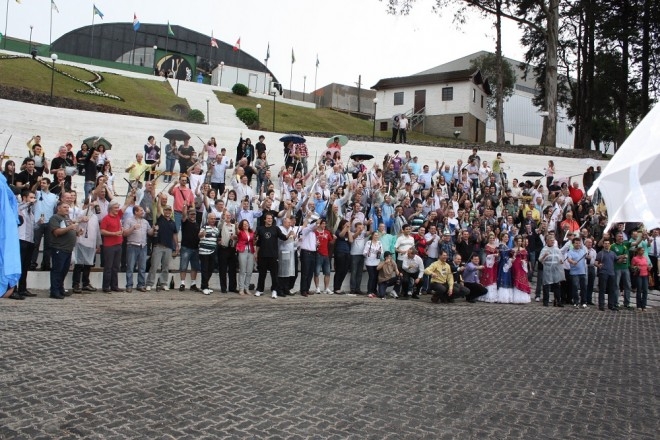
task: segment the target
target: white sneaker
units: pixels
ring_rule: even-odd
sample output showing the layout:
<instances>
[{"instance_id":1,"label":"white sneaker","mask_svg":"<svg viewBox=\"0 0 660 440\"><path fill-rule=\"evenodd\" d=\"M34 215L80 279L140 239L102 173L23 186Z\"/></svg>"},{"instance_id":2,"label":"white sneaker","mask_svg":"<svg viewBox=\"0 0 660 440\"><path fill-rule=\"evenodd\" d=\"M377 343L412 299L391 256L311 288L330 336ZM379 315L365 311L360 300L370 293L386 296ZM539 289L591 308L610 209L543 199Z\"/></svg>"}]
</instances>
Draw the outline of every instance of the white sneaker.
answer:
<instances>
[{"instance_id":1,"label":"white sneaker","mask_svg":"<svg viewBox=\"0 0 660 440\"><path fill-rule=\"evenodd\" d=\"M148 291L151 291L152 289L152 287L151 286L147 286L144 288Z\"/></svg>"},{"instance_id":2,"label":"white sneaker","mask_svg":"<svg viewBox=\"0 0 660 440\"><path fill-rule=\"evenodd\" d=\"M325 293L331 295L335 293L329 288L328 287L325 291Z\"/></svg>"},{"instance_id":3,"label":"white sneaker","mask_svg":"<svg viewBox=\"0 0 660 440\"><path fill-rule=\"evenodd\" d=\"M260 297L263 293L264 292L256 291L254 295L257 297Z\"/></svg>"},{"instance_id":4,"label":"white sneaker","mask_svg":"<svg viewBox=\"0 0 660 440\"><path fill-rule=\"evenodd\" d=\"M540 301L540 297L535 297L535 302L539 302Z\"/></svg>"},{"instance_id":5,"label":"white sneaker","mask_svg":"<svg viewBox=\"0 0 660 440\"><path fill-rule=\"evenodd\" d=\"M165 291L169 291L171 289L167 286L163 285L161 286L161 290Z\"/></svg>"},{"instance_id":6,"label":"white sneaker","mask_svg":"<svg viewBox=\"0 0 660 440\"><path fill-rule=\"evenodd\" d=\"M273 289L271 296L272 299L277 299L277 292L274 290Z\"/></svg>"},{"instance_id":7,"label":"white sneaker","mask_svg":"<svg viewBox=\"0 0 660 440\"><path fill-rule=\"evenodd\" d=\"M204 295L209 295L213 292L209 289L203 289L203 291L202 291Z\"/></svg>"},{"instance_id":8,"label":"white sneaker","mask_svg":"<svg viewBox=\"0 0 660 440\"><path fill-rule=\"evenodd\" d=\"M316 290L316 294L320 294L322 293L319 287L317 285Z\"/></svg>"},{"instance_id":9,"label":"white sneaker","mask_svg":"<svg viewBox=\"0 0 660 440\"><path fill-rule=\"evenodd\" d=\"M587 304L582 304L582 308L585 309L587 308Z\"/></svg>"},{"instance_id":10,"label":"white sneaker","mask_svg":"<svg viewBox=\"0 0 660 440\"><path fill-rule=\"evenodd\" d=\"M397 292L392 291L391 293L390 291L390 296L395 299L399 298L397 297L399 296L395 293Z\"/></svg>"}]
</instances>

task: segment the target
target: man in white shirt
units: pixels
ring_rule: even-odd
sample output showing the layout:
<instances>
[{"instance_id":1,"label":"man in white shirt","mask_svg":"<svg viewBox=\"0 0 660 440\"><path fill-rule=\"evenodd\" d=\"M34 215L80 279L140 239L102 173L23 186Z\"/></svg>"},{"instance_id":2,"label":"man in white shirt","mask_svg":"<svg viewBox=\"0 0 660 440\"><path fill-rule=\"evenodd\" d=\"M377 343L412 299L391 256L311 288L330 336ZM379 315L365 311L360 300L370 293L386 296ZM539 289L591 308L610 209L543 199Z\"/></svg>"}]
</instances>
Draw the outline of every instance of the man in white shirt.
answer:
<instances>
[{"instance_id":1,"label":"man in white shirt","mask_svg":"<svg viewBox=\"0 0 660 440\"><path fill-rule=\"evenodd\" d=\"M434 175L438 173L439 169L439 162L436 158L435 162L436 164L435 170L431 172L429 170L429 166L424 164L422 173L420 173L417 181L424 185L424 189L430 189L432 186L432 179Z\"/></svg>"},{"instance_id":2,"label":"man in white shirt","mask_svg":"<svg viewBox=\"0 0 660 440\"><path fill-rule=\"evenodd\" d=\"M408 249L414 246L414 240L411 234L411 225L405 224L402 228L402 233L397 237L394 248L397 253L397 264L401 270L403 260L407 254Z\"/></svg>"},{"instance_id":3,"label":"man in white shirt","mask_svg":"<svg viewBox=\"0 0 660 440\"><path fill-rule=\"evenodd\" d=\"M254 191L248 183L248 178L243 174L240 178L240 183L236 182L233 182L235 191L237 196L237 200L241 201L247 198L251 200L255 195Z\"/></svg>"},{"instance_id":4,"label":"man in white shirt","mask_svg":"<svg viewBox=\"0 0 660 440\"><path fill-rule=\"evenodd\" d=\"M364 249L366 242L366 232L364 232L365 227L363 223L357 222L355 225L355 232L350 236L351 248L350 253L351 259L350 294L363 294L360 289L362 280L362 276L364 268Z\"/></svg>"},{"instance_id":5,"label":"man in white shirt","mask_svg":"<svg viewBox=\"0 0 660 440\"><path fill-rule=\"evenodd\" d=\"M419 291L422 286L422 278L424 274L424 264L422 260L418 255L414 247L410 247L407 251L405 256L402 261L402 273L403 271L402 287L400 299L407 299L408 296L412 296L413 299L419 299Z\"/></svg>"},{"instance_id":6,"label":"man in white shirt","mask_svg":"<svg viewBox=\"0 0 660 440\"><path fill-rule=\"evenodd\" d=\"M228 158L225 154L226 154L226 149L222 147L221 153L217 155L213 164L212 168L211 187L216 189L218 196L222 195L225 190L225 178L227 169L232 169L234 165L233 163L233 159Z\"/></svg>"}]
</instances>

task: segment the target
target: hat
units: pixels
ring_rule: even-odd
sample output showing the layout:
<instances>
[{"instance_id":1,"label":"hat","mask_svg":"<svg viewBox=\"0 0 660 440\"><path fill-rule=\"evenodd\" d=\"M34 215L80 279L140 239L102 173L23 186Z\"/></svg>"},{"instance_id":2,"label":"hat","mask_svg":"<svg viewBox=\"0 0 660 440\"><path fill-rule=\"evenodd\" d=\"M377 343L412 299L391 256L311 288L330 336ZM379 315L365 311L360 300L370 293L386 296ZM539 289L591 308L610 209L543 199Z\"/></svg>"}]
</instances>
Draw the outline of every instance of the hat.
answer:
<instances>
[{"instance_id":1,"label":"hat","mask_svg":"<svg viewBox=\"0 0 660 440\"><path fill-rule=\"evenodd\" d=\"M384 254L384 258L386 258L392 255L393 254L389 251L386 251Z\"/></svg>"}]
</instances>

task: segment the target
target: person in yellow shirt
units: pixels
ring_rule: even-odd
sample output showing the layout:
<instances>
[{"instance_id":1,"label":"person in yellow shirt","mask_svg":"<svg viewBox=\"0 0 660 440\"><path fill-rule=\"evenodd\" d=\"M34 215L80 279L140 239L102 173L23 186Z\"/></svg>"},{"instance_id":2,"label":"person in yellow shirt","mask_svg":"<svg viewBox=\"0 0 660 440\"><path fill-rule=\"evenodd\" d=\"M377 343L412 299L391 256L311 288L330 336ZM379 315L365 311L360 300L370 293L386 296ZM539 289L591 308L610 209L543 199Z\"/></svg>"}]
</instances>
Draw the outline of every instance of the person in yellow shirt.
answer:
<instances>
[{"instance_id":1,"label":"person in yellow shirt","mask_svg":"<svg viewBox=\"0 0 660 440\"><path fill-rule=\"evenodd\" d=\"M145 179L145 174L147 170L149 170L155 166L155 164L149 165L144 162L144 157L143 153L136 153L136 161L132 163L127 167L125 171L129 174L129 180L132 186L135 185L140 188Z\"/></svg>"},{"instance_id":2,"label":"person in yellow shirt","mask_svg":"<svg viewBox=\"0 0 660 440\"><path fill-rule=\"evenodd\" d=\"M427 267L423 272L431 277L431 282L428 290L433 291L432 302L436 303L440 301L443 302L449 302L453 296L454 278L449 264L447 263L448 255L446 251L440 251L439 258L438 260Z\"/></svg>"}]
</instances>

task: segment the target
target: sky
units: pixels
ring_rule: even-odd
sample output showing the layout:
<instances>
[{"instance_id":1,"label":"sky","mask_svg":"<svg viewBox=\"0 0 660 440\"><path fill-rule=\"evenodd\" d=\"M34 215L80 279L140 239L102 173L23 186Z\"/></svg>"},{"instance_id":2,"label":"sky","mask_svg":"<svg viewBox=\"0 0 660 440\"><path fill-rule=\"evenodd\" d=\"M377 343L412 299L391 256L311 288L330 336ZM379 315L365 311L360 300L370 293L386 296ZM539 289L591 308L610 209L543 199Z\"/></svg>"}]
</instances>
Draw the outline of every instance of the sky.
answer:
<instances>
[{"instance_id":1,"label":"sky","mask_svg":"<svg viewBox=\"0 0 660 440\"><path fill-rule=\"evenodd\" d=\"M378 0L234 0L130 0L54 0L60 13L53 12L52 41L70 31L91 24L93 4L104 14L104 20L95 17L95 23L132 22L134 12L142 23L170 23L210 35L231 45L240 37L242 50L260 60L264 60L269 43L271 56L267 66L287 89L292 75L292 89L310 91L314 88L316 58L318 53L319 64L316 83L318 88L333 82L355 86L361 74L362 88L369 88L382 78L410 75L481 50L494 51L494 37L493 20L473 13L460 28L453 24L453 13L450 9L438 14L432 11L434 0L418 0L409 16L389 16L385 3ZM0 17L8 18L7 35L28 40L33 25L32 40L47 44L49 40L50 0L7 0L0 6ZM505 21L503 28L503 54L517 60L522 60L524 50L519 43L521 32L513 23ZM296 59L291 76L291 52L293 48ZM0 32L5 33L5 20L1 20Z\"/></svg>"}]
</instances>

